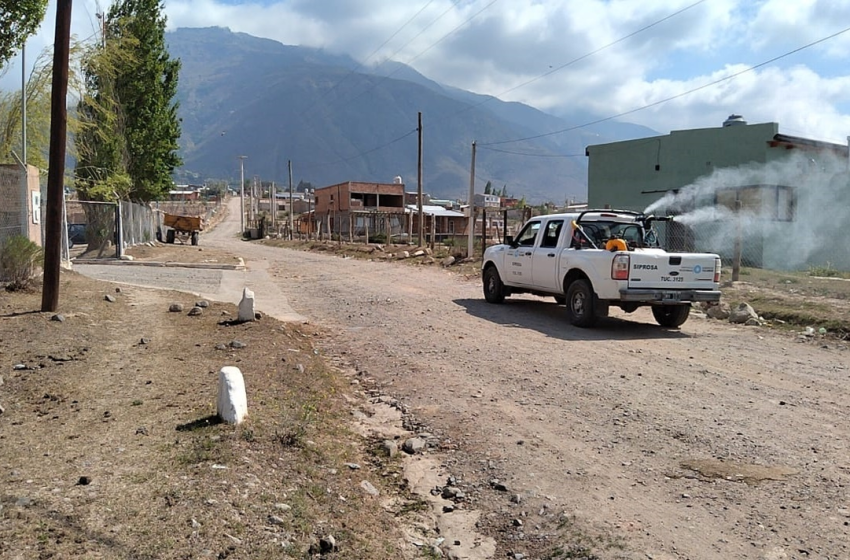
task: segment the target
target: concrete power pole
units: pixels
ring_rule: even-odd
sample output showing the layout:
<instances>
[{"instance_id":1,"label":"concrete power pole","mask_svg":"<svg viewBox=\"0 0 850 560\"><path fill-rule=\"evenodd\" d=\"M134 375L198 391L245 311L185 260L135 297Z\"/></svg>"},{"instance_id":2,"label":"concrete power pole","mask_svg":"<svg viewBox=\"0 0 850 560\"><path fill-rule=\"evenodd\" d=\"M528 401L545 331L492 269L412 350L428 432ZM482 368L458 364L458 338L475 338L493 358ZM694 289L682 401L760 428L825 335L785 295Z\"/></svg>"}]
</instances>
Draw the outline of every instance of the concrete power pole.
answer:
<instances>
[{"instance_id":1,"label":"concrete power pole","mask_svg":"<svg viewBox=\"0 0 850 560\"><path fill-rule=\"evenodd\" d=\"M475 216L474 209L474 192L475 172L476 150L476 142L472 141L472 147L471 166L468 198L469 234L468 236L467 257L472 257L473 253Z\"/></svg>"},{"instance_id":2,"label":"concrete power pole","mask_svg":"<svg viewBox=\"0 0 850 560\"><path fill-rule=\"evenodd\" d=\"M293 192L292 169L292 164L291 160L288 160L289 188L289 238L291 241L294 237L293 230L294 223L293 218Z\"/></svg>"},{"instance_id":3,"label":"concrete power pole","mask_svg":"<svg viewBox=\"0 0 850 560\"><path fill-rule=\"evenodd\" d=\"M244 161L248 156L241 155L237 157L240 161L240 225L241 229L240 233L240 237L244 236L245 228L245 204L244 181Z\"/></svg>"},{"instance_id":4,"label":"concrete power pole","mask_svg":"<svg viewBox=\"0 0 850 560\"><path fill-rule=\"evenodd\" d=\"M423 149L422 142L422 114L420 110L418 114L418 158L417 181L418 185L417 189L418 201L418 247L422 247L423 243L423 196L422 173L422 153Z\"/></svg>"}]
</instances>

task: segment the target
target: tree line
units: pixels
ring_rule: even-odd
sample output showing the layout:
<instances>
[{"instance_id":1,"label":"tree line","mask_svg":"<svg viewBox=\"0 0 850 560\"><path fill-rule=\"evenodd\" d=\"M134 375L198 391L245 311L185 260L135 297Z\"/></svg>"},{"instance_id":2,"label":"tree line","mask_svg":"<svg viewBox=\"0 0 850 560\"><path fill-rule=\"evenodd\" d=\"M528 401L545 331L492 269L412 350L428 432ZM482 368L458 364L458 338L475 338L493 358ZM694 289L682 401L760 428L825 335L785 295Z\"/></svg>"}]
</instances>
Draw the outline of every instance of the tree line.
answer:
<instances>
[{"instance_id":1,"label":"tree line","mask_svg":"<svg viewBox=\"0 0 850 560\"><path fill-rule=\"evenodd\" d=\"M102 16L102 28L95 38L86 42L73 41L69 88L77 102L69 111L69 154L77 161L70 179L80 199L104 201L129 200L144 202L165 198L173 185L172 172L182 163L177 153L181 130L176 97L180 62L168 56L165 40L166 20L160 0L117 0ZM46 170L49 141L50 95L52 69L52 53L42 53L37 59L24 87L27 110L27 141L28 163ZM0 0L0 19L20 23L0 29L0 73L8 71L9 61L42 22L48 0ZM0 161L13 162L12 153L21 149L21 92L0 92Z\"/></svg>"}]
</instances>

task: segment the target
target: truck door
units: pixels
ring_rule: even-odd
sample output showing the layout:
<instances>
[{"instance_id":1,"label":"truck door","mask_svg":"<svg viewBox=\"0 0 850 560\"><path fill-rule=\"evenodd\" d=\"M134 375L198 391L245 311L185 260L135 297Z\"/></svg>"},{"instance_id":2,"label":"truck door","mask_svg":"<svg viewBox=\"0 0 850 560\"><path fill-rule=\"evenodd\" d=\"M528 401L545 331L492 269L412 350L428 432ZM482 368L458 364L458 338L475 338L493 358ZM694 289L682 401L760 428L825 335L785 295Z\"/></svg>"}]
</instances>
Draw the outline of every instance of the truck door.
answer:
<instances>
[{"instance_id":1,"label":"truck door","mask_svg":"<svg viewBox=\"0 0 850 560\"><path fill-rule=\"evenodd\" d=\"M555 292L560 292L561 288L558 277L558 268L560 248L562 246L559 242L564 226L564 220L560 219L548 220L542 227L539 245L533 250L532 261L532 277L534 285L540 289Z\"/></svg>"},{"instance_id":2,"label":"truck door","mask_svg":"<svg viewBox=\"0 0 850 560\"><path fill-rule=\"evenodd\" d=\"M507 252L505 261L506 265L506 277L502 280L508 284L519 285L532 285L532 257L537 238L541 228L541 221L534 220L528 222L516 237L512 246Z\"/></svg>"}]
</instances>

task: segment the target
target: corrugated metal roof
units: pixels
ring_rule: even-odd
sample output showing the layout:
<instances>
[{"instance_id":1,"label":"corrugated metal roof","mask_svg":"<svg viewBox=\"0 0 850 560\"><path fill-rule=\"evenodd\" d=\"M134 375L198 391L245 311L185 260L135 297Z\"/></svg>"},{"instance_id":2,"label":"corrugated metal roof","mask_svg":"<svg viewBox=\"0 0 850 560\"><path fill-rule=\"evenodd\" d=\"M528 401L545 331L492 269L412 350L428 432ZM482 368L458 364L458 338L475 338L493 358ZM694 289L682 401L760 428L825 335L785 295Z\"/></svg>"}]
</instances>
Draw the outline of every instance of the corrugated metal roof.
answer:
<instances>
[{"instance_id":1,"label":"corrugated metal roof","mask_svg":"<svg viewBox=\"0 0 850 560\"><path fill-rule=\"evenodd\" d=\"M425 214L443 217L465 217L465 213L449 210L441 206L427 205L423 205L423 213ZM406 207L409 212L418 212L418 205L412 204Z\"/></svg>"}]
</instances>

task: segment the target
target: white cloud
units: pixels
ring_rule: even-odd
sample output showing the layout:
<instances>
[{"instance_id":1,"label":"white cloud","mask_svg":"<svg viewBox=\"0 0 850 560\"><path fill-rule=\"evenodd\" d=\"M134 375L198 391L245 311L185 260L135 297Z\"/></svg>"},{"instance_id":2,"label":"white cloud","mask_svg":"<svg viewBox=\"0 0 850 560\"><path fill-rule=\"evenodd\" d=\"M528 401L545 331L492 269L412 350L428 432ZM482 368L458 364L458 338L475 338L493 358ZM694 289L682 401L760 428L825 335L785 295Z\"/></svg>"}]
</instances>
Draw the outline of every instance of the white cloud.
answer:
<instances>
[{"instance_id":1,"label":"white cloud","mask_svg":"<svg viewBox=\"0 0 850 560\"><path fill-rule=\"evenodd\" d=\"M697 0L460 0L401 2L394 0L255 0L235 5L233 0L165 0L169 28L220 26L286 43L323 48L347 55L371 63L390 57L409 64L431 79L453 86L524 102L552 112L589 111L602 117L623 113L698 87L835 33L850 19L850 0L708 0L694 5ZM718 126L732 111L743 114L751 122L777 121L784 132L843 143L850 129L846 92L850 73L850 32L733 79L624 118L660 130ZM74 3L74 30L80 37L89 36L96 30L97 2L85 0ZM32 51L52 42L55 2L50 3L48 20L28 46ZM685 11L625 40L617 41L680 10ZM547 76L541 76L598 49L602 50ZM7 87L8 76L0 84Z\"/></svg>"}]
</instances>

